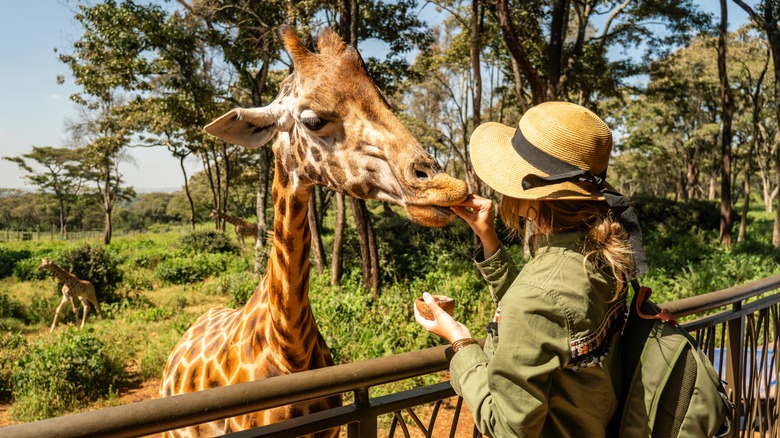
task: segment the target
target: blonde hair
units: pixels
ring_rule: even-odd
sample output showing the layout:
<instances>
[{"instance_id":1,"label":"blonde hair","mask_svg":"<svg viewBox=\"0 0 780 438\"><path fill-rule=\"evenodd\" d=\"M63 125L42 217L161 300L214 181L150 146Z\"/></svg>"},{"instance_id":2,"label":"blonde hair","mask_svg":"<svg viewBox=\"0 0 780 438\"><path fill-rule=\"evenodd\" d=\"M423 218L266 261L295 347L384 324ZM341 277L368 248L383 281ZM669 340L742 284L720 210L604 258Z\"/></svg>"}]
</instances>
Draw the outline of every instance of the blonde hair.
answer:
<instances>
[{"instance_id":1,"label":"blonde hair","mask_svg":"<svg viewBox=\"0 0 780 438\"><path fill-rule=\"evenodd\" d=\"M526 220L532 220L538 234L548 235L555 232L580 230L586 232L584 264L592 258L597 267L608 267L616 282L615 299L626 286L634 267L632 255L628 239L628 234L620 222L614 218L606 202L587 200L526 200L504 196L501 202L500 216L505 225L514 233L522 235Z\"/></svg>"}]
</instances>

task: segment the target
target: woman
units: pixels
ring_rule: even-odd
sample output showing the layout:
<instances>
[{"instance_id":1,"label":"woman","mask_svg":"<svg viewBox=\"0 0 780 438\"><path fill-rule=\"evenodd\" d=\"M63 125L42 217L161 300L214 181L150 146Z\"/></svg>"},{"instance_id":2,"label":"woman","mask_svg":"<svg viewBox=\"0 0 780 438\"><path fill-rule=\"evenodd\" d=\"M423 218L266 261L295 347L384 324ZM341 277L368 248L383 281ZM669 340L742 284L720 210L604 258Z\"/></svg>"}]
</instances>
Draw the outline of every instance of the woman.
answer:
<instances>
[{"instance_id":1,"label":"woman","mask_svg":"<svg viewBox=\"0 0 780 438\"><path fill-rule=\"evenodd\" d=\"M619 364L614 350L625 319L627 283L645 268L638 223L626 199L604 182L612 144L611 132L603 121L587 109L571 103L548 102L527 110L516 130L498 123L486 123L475 129L470 142L471 161L479 177L502 195L500 217L511 230L522 235L524 221L534 222L535 230L532 243L534 255L519 273L495 233L492 201L474 195L452 210L469 224L484 246L476 255L477 266L488 283L497 308L482 350L467 328L442 311L427 292L424 296L436 319L426 321L415 308L415 319L427 330L452 342L454 354L450 366L452 387L464 398L480 431L492 437L605 437L609 422L617 407Z\"/></svg>"}]
</instances>

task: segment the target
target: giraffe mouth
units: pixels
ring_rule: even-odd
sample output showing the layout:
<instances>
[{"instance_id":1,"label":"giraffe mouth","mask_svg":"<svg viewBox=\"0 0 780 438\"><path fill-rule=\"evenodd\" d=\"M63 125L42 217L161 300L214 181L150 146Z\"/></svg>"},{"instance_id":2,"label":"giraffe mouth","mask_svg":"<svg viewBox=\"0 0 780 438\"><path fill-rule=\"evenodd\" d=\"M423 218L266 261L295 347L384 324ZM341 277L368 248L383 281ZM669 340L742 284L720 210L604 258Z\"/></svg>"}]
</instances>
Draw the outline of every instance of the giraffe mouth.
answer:
<instances>
[{"instance_id":1,"label":"giraffe mouth","mask_svg":"<svg viewBox=\"0 0 780 438\"><path fill-rule=\"evenodd\" d=\"M441 227L446 225L452 221L456 216L449 208L435 205L420 205L410 204L405 207L405 210L410 220L424 226L433 227Z\"/></svg>"}]
</instances>

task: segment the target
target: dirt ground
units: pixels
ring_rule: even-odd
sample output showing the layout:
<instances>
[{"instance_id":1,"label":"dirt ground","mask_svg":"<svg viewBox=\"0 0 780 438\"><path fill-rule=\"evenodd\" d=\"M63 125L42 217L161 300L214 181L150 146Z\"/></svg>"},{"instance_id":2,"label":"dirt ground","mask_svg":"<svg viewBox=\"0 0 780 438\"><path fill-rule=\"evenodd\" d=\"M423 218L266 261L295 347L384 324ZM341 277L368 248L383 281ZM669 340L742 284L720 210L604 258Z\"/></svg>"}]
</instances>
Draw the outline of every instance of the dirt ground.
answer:
<instances>
[{"instance_id":1,"label":"dirt ground","mask_svg":"<svg viewBox=\"0 0 780 438\"><path fill-rule=\"evenodd\" d=\"M112 401L111 405L120 405L138 402L158 397L159 379L151 379L141 383L139 386L129 389L120 395L119 399ZM449 437L450 429L457 399L453 398L442 403L434 428L433 438L444 437ZM472 438L473 422L465 404L463 404L458 422L455 438ZM0 428L15 424L9 418L10 405L0 404ZM427 427L430 416L431 408L421 410L417 408L415 412ZM412 438L424 438L424 434L413 424L407 422L409 433ZM397 426L394 437L404 437L404 432ZM106 405L95 405L94 409L106 408ZM158 434L147 438L159 438ZM341 435L346 438L346 432ZM405 418L409 418L405 412ZM385 436L380 432L379 436Z\"/></svg>"}]
</instances>

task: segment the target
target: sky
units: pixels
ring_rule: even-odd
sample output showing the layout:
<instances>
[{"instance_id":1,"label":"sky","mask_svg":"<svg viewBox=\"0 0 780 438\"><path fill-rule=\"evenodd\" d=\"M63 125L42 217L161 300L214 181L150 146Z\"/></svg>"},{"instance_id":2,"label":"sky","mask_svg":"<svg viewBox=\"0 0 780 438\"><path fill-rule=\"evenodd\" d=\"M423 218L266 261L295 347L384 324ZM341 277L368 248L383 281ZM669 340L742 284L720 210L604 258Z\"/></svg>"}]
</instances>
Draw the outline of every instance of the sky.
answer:
<instances>
[{"instance_id":1,"label":"sky","mask_svg":"<svg viewBox=\"0 0 780 438\"><path fill-rule=\"evenodd\" d=\"M74 2L62 0L0 0L0 60L4 60L0 66L0 156L18 156L30 152L32 146L65 147L68 143L68 134L65 128L68 120L78 120L76 106L68 97L79 90L73 83L66 65L58 61L55 49L67 54L80 33L80 27L73 17ZM158 190L178 190L184 185L178 162L163 148L132 148L129 152L134 163L123 163L120 167L126 183L140 192ZM32 188L23 177L23 173L16 164L0 159L0 188ZM748 20L744 11L729 2L731 28ZM707 10L719 14L718 2L713 0L700 0ZM195 159L187 163L188 173L202 169ZM65 84L57 85L57 75L65 75Z\"/></svg>"},{"instance_id":2,"label":"sky","mask_svg":"<svg viewBox=\"0 0 780 438\"><path fill-rule=\"evenodd\" d=\"M67 54L81 32L78 24L73 18L72 5L60 0L0 0L0 59L4 60L0 66L0 157L21 155L32 151L31 146L66 147L69 136L65 128L67 120L78 120L77 106L68 97L79 90L73 83L66 65L57 60L55 49ZM135 163L121 163L120 168L126 183L139 191L164 190L179 190L183 184L183 177L178 163L165 148L134 148L129 151ZM16 164L0 159L0 188L33 188L23 178L24 174ZM194 160L187 163L190 170L200 170L201 166ZM56 83L57 75L64 75L67 81L62 86Z\"/></svg>"}]
</instances>

